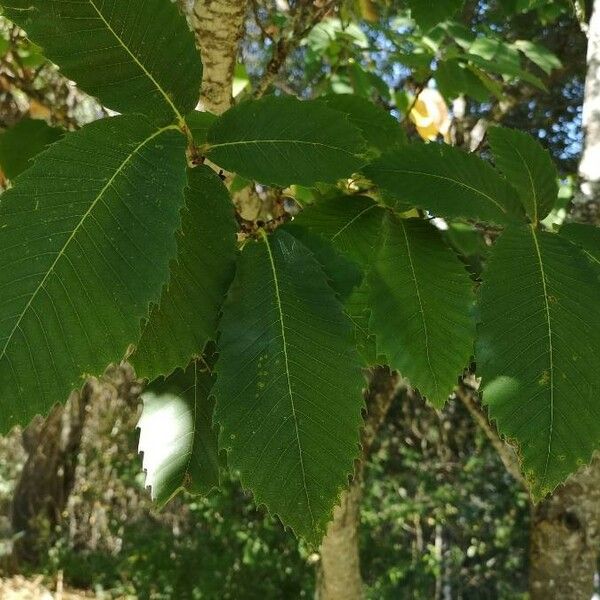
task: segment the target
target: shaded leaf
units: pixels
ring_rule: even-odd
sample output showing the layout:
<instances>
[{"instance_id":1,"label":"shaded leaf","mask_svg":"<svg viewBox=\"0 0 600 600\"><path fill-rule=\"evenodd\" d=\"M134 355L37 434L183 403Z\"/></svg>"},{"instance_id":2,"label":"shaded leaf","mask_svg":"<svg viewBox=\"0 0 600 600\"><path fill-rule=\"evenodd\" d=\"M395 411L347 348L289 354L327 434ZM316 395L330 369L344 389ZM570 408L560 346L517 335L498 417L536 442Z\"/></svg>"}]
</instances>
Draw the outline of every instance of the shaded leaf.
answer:
<instances>
[{"instance_id":1,"label":"shaded leaf","mask_svg":"<svg viewBox=\"0 0 600 600\"><path fill-rule=\"evenodd\" d=\"M211 125L217 120L217 116L209 112L203 112L194 110L185 117L186 123L191 133L196 146L201 146L206 143L207 139L208 131Z\"/></svg>"},{"instance_id":2,"label":"shaded leaf","mask_svg":"<svg viewBox=\"0 0 600 600\"><path fill-rule=\"evenodd\" d=\"M60 66L63 73L87 92L98 97L102 104L121 113L135 112L165 121L184 115L194 107L198 99L202 72L202 66L193 35L175 3L164 0L6 0L3 4L5 16L25 30L32 41L41 46L46 57Z\"/></svg>"},{"instance_id":3,"label":"shaded leaf","mask_svg":"<svg viewBox=\"0 0 600 600\"><path fill-rule=\"evenodd\" d=\"M378 353L386 356L391 367L398 370L431 402L438 407L443 406L473 354L475 327L473 316L474 296L472 283L463 265L443 241L440 232L423 220L404 220L390 214L385 221L385 232L380 253L369 276L371 316L369 329L376 335Z\"/></svg>"},{"instance_id":4,"label":"shaded leaf","mask_svg":"<svg viewBox=\"0 0 600 600\"><path fill-rule=\"evenodd\" d=\"M476 352L478 373L483 379L483 400L489 407L490 417L496 421L500 432L518 445L523 468L535 499L539 499L552 490L583 463L589 461L600 440L600 405L597 400L600 389L600 284L590 264L575 245L557 235L524 226L507 229L496 243L487 266L479 302L481 315Z\"/></svg>"},{"instance_id":5,"label":"shaded leaf","mask_svg":"<svg viewBox=\"0 0 600 600\"><path fill-rule=\"evenodd\" d=\"M361 392L363 384L358 359L352 347L351 327L315 259L303 245L284 230L257 242L248 242L241 255L236 275L223 311L215 393L217 400L215 419L221 424L220 447L227 449L229 466L239 471L243 485L253 490L257 503L263 503L297 533L316 546L320 541L341 491L345 487L357 456L363 403Z\"/></svg>"},{"instance_id":6,"label":"shaded leaf","mask_svg":"<svg viewBox=\"0 0 600 600\"><path fill-rule=\"evenodd\" d=\"M185 489L194 494L206 494L220 484L219 459L216 428L212 423L214 399L211 395L214 377L202 360L195 360L184 370L178 369L166 379L161 378L151 383L142 395L143 409L138 425L140 430L139 451L143 453L143 466L146 473L146 485L150 487L152 496L160 505L165 504L180 491Z\"/></svg>"},{"instance_id":7,"label":"shaded leaf","mask_svg":"<svg viewBox=\"0 0 600 600\"><path fill-rule=\"evenodd\" d=\"M329 94L319 99L331 108L348 115L349 122L359 129L368 146L382 152L407 143L406 135L399 122L388 112L362 97L350 94Z\"/></svg>"},{"instance_id":8,"label":"shaded leaf","mask_svg":"<svg viewBox=\"0 0 600 600\"><path fill-rule=\"evenodd\" d=\"M382 189L389 203L399 208L416 207L430 211L437 216L488 222L501 226L522 219L522 209L517 193L491 166L474 155L443 144L411 144L386 154L363 169L366 176Z\"/></svg>"},{"instance_id":9,"label":"shaded leaf","mask_svg":"<svg viewBox=\"0 0 600 600\"><path fill-rule=\"evenodd\" d=\"M23 119L19 123L0 134L0 168L10 180L14 179L29 167L32 159L45 149L49 145L55 142L63 136L64 131L51 127L44 121L29 119Z\"/></svg>"},{"instance_id":10,"label":"shaded leaf","mask_svg":"<svg viewBox=\"0 0 600 600\"><path fill-rule=\"evenodd\" d=\"M349 258L337 250L331 241L308 228L300 226L297 222L287 223L283 229L292 235L311 251L327 276L328 282L335 292L339 299L343 302L351 295L353 291L361 282L363 278L363 269Z\"/></svg>"},{"instance_id":11,"label":"shaded leaf","mask_svg":"<svg viewBox=\"0 0 600 600\"><path fill-rule=\"evenodd\" d=\"M218 317L228 287L233 277L236 255L236 224L231 201L227 190L219 177L206 165L188 171L188 183L185 208L182 212L182 230L177 237L178 245L177 259L172 263L169 283L163 291L159 305L154 307L145 326L137 349L130 359L138 376L152 380L162 375L169 375L176 367L185 368L192 357L201 355L208 340L215 340Z\"/></svg>"},{"instance_id":12,"label":"shaded leaf","mask_svg":"<svg viewBox=\"0 0 600 600\"><path fill-rule=\"evenodd\" d=\"M185 178L185 137L172 127L156 129L146 118L132 115L97 121L62 139L36 158L34 165L19 177L16 186L1 196L0 208L0 396L2 404L0 426L2 430L17 422L24 424L38 412L46 413L56 402L64 400L72 389L81 385L87 374L101 374L109 363L123 358L129 346L139 339L141 319L148 315L149 303L157 301L169 271L169 262L176 252L175 231L179 228Z\"/></svg>"},{"instance_id":13,"label":"shaded leaf","mask_svg":"<svg viewBox=\"0 0 600 600\"><path fill-rule=\"evenodd\" d=\"M579 246L592 262L595 266L600 267L600 228L592 225L575 223L567 223L560 228L560 235Z\"/></svg>"},{"instance_id":14,"label":"shaded leaf","mask_svg":"<svg viewBox=\"0 0 600 600\"><path fill-rule=\"evenodd\" d=\"M383 232L382 225L385 211L370 198L359 196L342 196L310 206L285 228L308 247L322 266L329 279L330 284L344 303L344 311L349 317L354 329L355 346L362 360L364 366L383 364L385 360L378 361L374 337L370 334L368 325L370 313L368 286L365 276L372 263Z\"/></svg>"},{"instance_id":15,"label":"shaded leaf","mask_svg":"<svg viewBox=\"0 0 600 600\"><path fill-rule=\"evenodd\" d=\"M318 182L334 182L343 177L348 177L365 163L362 157L364 142L358 129L349 123L347 115L331 109L317 101L302 102L294 98L269 96L259 100L244 102L223 114L208 130L208 142L204 151L209 158L223 168L262 183L283 186L294 184L310 186Z\"/></svg>"},{"instance_id":16,"label":"shaded leaf","mask_svg":"<svg viewBox=\"0 0 600 600\"><path fill-rule=\"evenodd\" d=\"M337 250L354 261L365 271L370 265L379 245L384 209L371 199L365 196L341 196L317 203L306 208L294 221L294 226L304 228L321 236L332 243Z\"/></svg>"},{"instance_id":17,"label":"shaded leaf","mask_svg":"<svg viewBox=\"0 0 600 600\"><path fill-rule=\"evenodd\" d=\"M509 182L517 191L528 215L534 224L544 219L555 205L558 195L557 172L550 155L534 138L522 132L502 127L491 127L488 132L488 137L497 168L504 174Z\"/></svg>"},{"instance_id":18,"label":"shaded leaf","mask_svg":"<svg viewBox=\"0 0 600 600\"><path fill-rule=\"evenodd\" d=\"M427 31L439 23L453 17L464 4L464 0L407 0L407 3L411 10L411 15L423 31Z\"/></svg>"},{"instance_id":19,"label":"shaded leaf","mask_svg":"<svg viewBox=\"0 0 600 600\"><path fill-rule=\"evenodd\" d=\"M452 60L447 60L439 63L434 74L439 90L447 99L451 100L463 94L467 95L480 102L486 102L489 98L490 92L478 76L474 74L472 70L461 64L457 59Z\"/></svg>"}]
</instances>

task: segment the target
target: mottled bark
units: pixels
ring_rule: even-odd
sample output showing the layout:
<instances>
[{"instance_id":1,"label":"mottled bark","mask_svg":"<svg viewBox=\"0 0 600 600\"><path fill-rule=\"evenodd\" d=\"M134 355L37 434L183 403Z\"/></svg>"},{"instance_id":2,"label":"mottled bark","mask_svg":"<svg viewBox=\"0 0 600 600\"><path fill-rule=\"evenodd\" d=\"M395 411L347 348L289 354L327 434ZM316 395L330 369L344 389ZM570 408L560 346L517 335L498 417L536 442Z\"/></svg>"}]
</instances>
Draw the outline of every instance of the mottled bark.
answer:
<instances>
[{"instance_id":1,"label":"mottled bark","mask_svg":"<svg viewBox=\"0 0 600 600\"><path fill-rule=\"evenodd\" d=\"M530 550L530 600L567 598L571 600L588 600L592 597L594 577L597 572L600 546L600 457L596 455L590 466L582 469L572 476L548 498L533 508ZM588 68L583 112L584 138L584 149L580 166L581 194L575 201L571 219L582 222L595 223L600 222L600 0L595 0L593 13L588 27L589 45L587 58Z\"/></svg>"},{"instance_id":2,"label":"mottled bark","mask_svg":"<svg viewBox=\"0 0 600 600\"><path fill-rule=\"evenodd\" d=\"M355 466L354 478L348 490L342 494L340 505L334 510L334 517L320 546L320 560L318 566L316 600L360 600L363 596L363 585L360 568L358 537L364 466L378 432L398 391L399 377L385 368L379 368L373 371L366 395L367 414L361 438L362 450L362 458Z\"/></svg>"},{"instance_id":3,"label":"mottled bark","mask_svg":"<svg viewBox=\"0 0 600 600\"><path fill-rule=\"evenodd\" d=\"M597 570L598 552L600 545L600 459L597 455L590 466L581 470L572 477L550 497L533 508L530 549L530 600L568 599L573 600L590 600L594 587L594 576Z\"/></svg>"},{"instance_id":4,"label":"mottled bark","mask_svg":"<svg viewBox=\"0 0 600 600\"><path fill-rule=\"evenodd\" d=\"M247 0L195 0L192 7L191 20L202 55L204 70L201 94L201 109L219 114L228 109L232 103L232 82L238 51L238 46L244 30L244 22L246 14Z\"/></svg>"}]
</instances>

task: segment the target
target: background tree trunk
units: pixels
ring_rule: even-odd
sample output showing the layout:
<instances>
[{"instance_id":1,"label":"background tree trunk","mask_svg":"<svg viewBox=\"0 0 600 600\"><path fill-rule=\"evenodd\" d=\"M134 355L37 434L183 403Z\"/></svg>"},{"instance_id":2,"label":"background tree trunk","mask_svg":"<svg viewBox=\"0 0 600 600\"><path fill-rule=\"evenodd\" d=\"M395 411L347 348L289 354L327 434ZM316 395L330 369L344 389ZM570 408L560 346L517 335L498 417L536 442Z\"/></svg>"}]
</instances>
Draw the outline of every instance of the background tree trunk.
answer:
<instances>
[{"instance_id":1,"label":"background tree trunk","mask_svg":"<svg viewBox=\"0 0 600 600\"><path fill-rule=\"evenodd\" d=\"M597 572L600 547L600 458L597 454L590 465L573 475L552 496L533 507L530 549L530 595L532 600L567 598L571 600L589 600L593 594L594 577ZM584 148L579 170L581 193L576 197L572 213L572 219L581 222L600 223L600 0L595 0L588 30L587 75L583 110Z\"/></svg>"},{"instance_id":2,"label":"background tree trunk","mask_svg":"<svg viewBox=\"0 0 600 600\"><path fill-rule=\"evenodd\" d=\"M28 456L14 493L11 518L13 531L18 535L13 550L13 555L17 562L24 561L35 563L41 556L42 548L40 544L46 545L52 538L52 533L60 521L74 483L74 477L85 418L86 406L90 396L92 383L87 383L82 393L73 393L65 405L57 405L45 420L41 417L36 417L23 432L22 437L23 446Z\"/></svg>"},{"instance_id":3,"label":"background tree trunk","mask_svg":"<svg viewBox=\"0 0 600 600\"><path fill-rule=\"evenodd\" d=\"M587 71L582 118L584 137L583 152L579 168L580 182L580 194L576 199L574 218L581 221L595 223L600 222L600 0L594 0L591 17L587 30L588 40L587 63Z\"/></svg>"},{"instance_id":4,"label":"background tree trunk","mask_svg":"<svg viewBox=\"0 0 600 600\"><path fill-rule=\"evenodd\" d=\"M340 505L336 507L333 519L321 544L317 575L316 600L360 600L363 596L363 584L360 569L358 534L364 468L373 443L393 401L397 395L400 379L396 373L392 373L386 368L378 368L372 371L368 388L365 395L367 410L364 428L361 437L362 457L355 466L355 474L349 489L342 494Z\"/></svg>"},{"instance_id":5,"label":"background tree trunk","mask_svg":"<svg viewBox=\"0 0 600 600\"><path fill-rule=\"evenodd\" d=\"M24 431L22 437L23 445L28 455L13 497L11 515L12 528L17 537L13 549L13 557L17 562L24 561L35 564L42 558L42 554L54 540L56 530L61 521L75 481L75 475L87 415L91 406L101 395L125 400L129 410L135 413L138 409L140 388L131 367L125 365L110 368L101 380L88 380L81 393L74 392L64 406L57 404L46 419L37 416Z\"/></svg>"},{"instance_id":6,"label":"background tree trunk","mask_svg":"<svg viewBox=\"0 0 600 600\"><path fill-rule=\"evenodd\" d=\"M583 469L574 475L550 497L533 508L530 549L530 600L566 599L573 600L590 600L594 590L594 576L597 570L598 552L600 548L600 458L596 455L590 466Z\"/></svg>"}]
</instances>

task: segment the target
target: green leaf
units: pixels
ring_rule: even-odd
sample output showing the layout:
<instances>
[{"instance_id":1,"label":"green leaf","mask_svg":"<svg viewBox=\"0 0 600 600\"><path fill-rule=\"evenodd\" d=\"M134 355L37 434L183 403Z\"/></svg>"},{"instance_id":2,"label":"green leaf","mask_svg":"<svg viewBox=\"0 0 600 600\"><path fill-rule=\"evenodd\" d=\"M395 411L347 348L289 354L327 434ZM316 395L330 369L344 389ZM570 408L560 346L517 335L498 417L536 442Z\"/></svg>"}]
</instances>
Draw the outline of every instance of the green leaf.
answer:
<instances>
[{"instance_id":1,"label":"green leaf","mask_svg":"<svg viewBox=\"0 0 600 600\"><path fill-rule=\"evenodd\" d=\"M388 112L362 97L350 94L329 94L319 99L331 108L348 115L349 122L358 128L369 146L380 153L406 143L406 135L399 122Z\"/></svg>"},{"instance_id":2,"label":"green leaf","mask_svg":"<svg viewBox=\"0 0 600 600\"><path fill-rule=\"evenodd\" d=\"M339 299L343 302L351 295L353 291L361 282L363 278L363 272L360 266L337 250L331 242L316 232L302 226L297 223L293 222L285 225L283 229L292 235L311 251L327 276L330 285L336 293Z\"/></svg>"},{"instance_id":3,"label":"green leaf","mask_svg":"<svg viewBox=\"0 0 600 600\"><path fill-rule=\"evenodd\" d=\"M370 198L365 196L338 196L338 197L317 203L306 208L294 221L294 226L306 229L321 236L333 244L337 250L354 261L364 270L369 268L379 245L384 209Z\"/></svg>"},{"instance_id":4,"label":"green leaf","mask_svg":"<svg viewBox=\"0 0 600 600\"><path fill-rule=\"evenodd\" d=\"M354 328L355 346L365 367L384 364L384 360L378 361L374 338L369 331L369 321L370 311L368 285L364 276L370 268L379 245L385 211L370 198L359 196L343 196L315 204L307 208L290 224L286 225L286 229L308 247L322 266L329 279L330 284L344 303L344 309Z\"/></svg>"},{"instance_id":5,"label":"green leaf","mask_svg":"<svg viewBox=\"0 0 600 600\"><path fill-rule=\"evenodd\" d=\"M537 77L522 68L521 65L520 55L516 49L499 40L491 38L478 38L471 46L466 56L469 61L489 72L494 73L510 78L515 78L527 82L544 91L547 91L545 84Z\"/></svg>"},{"instance_id":6,"label":"green leaf","mask_svg":"<svg viewBox=\"0 0 600 600\"><path fill-rule=\"evenodd\" d=\"M469 49L470 58L478 57L484 59L487 65L494 62L494 68L493 72L510 75L521 69L521 65L519 52L499 39L483 37L478 37L472 44Z\"/></svg>"},{"instance_id":7,"label":"green leaf","mask_svg":"<svg viewBox=\"0 0 600 600\"><path fill-rule=\"evenodd\" d=\"M3 5L6 16L26 31L31 40L42 47L45 56L60 66L63 73L87 92L98 97L102 104L121 113L141 113L150 118L165 121L181 117L193 109L199 97L202 67L192 34L175 4L167 0L4 0Z\"/></svg>"},{"instance_id":8,"label":"green leaf","mask_svg":"<svg viewBox=\"0 0 600 600\"><path fill-rule=\"evenodd\" d=\"M461 64L458 60L454 59L439 63L434 74L439 90L446 98L451 100L463 94L465 94L480 102L486 102L489 98L490 92L477 75L474 74L472 70Z\"/></svg>"},{"instance_id":9,"label":"green leaf","mask_svg":"<svg viewBox=\"0 0 600 600\"><path fill-rule=\"evenodd\" d=\"M302 102L291 97L278 97L270 96L259 100L244 102L223 114L208 131L208 143L204 151L210 159L225 169L262 183L283 186L295 183L300 185L311 186L318 182L334 182L343 177L348 177L365 163L362 157L364 142L357 128L350 124L347 116L326 106L322 102L314 101Z\"/></svg>"},{"instance_id":10,"label":"green leaf","mask_svg":"<svg viewBox=\"0 0 600 600\"><path fill-rule=\"evenodd\" d=\"M600 389L600 372L597 359L600 353L600 284L593 268L575 245L557 235L524 227L508 228L496 243L486 269L479 302L481 315L476 352L478 373L483 380L483 399L502 434L517 444L525 475L530 484L534 498L539 499L552 490L583 463L589 461L600 440L600 405L597 400Z\"/></svg>"},{"instance_id":11,"label":"green leaf","mask_svg":"<svg viewBox=\"0 0 600 600\"><path fill-rule=\"evenodd\" d=\"M100 375L109 363L123 358L129 346L139 339L141 319L147 316L149 302L156 302L169 273L169 262L176 252L175 231L179 228L185 178L185 138L173 126L157 129L144 117L131 115L102 120L91 124L57 142L35 160L34 165L19 177L16 186L1 196L0 207L0 393L1 403L0 430L16 423L25 424L37 413L46 413L56 402L64 400L73 388L80 387L86 374Z\"/></svg>"},{"instance_id":12,"label":"green leaf","mask_svg":"<svg viewBox=\"0 0 600 600\"><path fill-rule=\"evenodd\" d=\"M370 367L387 364L387 359L378 354L376 339L370 330L371 306L371 301L372 293L369 279L364 277L361 284L353 290L352 294L344 301L344 309L350 320L353 326L354 332L354 343L364 367Z\"/></svg>"},{"instance_id":13,"label":"green leaf","mask_svg":"<svg viewBox=\"0 0 600 600\"><path fill-rule=\"evenodd\" d=\"M220 468L216 429L212 423L214 408L214 399L211 394L214 378L207 365L200 360L195 360L184 370L179 369L167 378L154 381L142 395L143 409L138 426L140 430L139 451L143 453L143 465L146 472L146 485L150 487L152 496L160 505L165 504L179 492L185 489L194 494L207 494L220 483Z\"/></svg>"},{"instance_id":14,"label":"green leaf","mask_svg":"<svg viewBox=\"0 0 600 600\"><path fill-rule=\"evenodd\" d=\"M450 248L446 246L439 231L423 220L404 220L390 214L385 221L385 231L379 255L369 276L371 316L369 329L376 335L378 352L386 356L391 367L398 370L435 406L442 407L458 381L459 376L467 366L472 355L475 332L473 313L474 300L473 285L464 267Z\"/></svg>"},{"instance_id":15,"label":"green leaf","mask_svg":"<svg viewBox=\"0 0 600 600\"><path fill-rule=\"evenodd\" d=\"M561 227L560 231L560 235L579 246L584 253L596 267L600 267L600 227L586 224L568 223Z\"/></svg>"},{"instance_id":16,"label":"green leaf","mask_svg":"<svg viewBox=\"0 0 600 600\"><path fill-rule=\"evenodd\" d=\"M514 44L515 47L522 52L525 56L549 75L553 70L562 68L562 64L559 58L544 46L535 43L528 40L517 40Z\"/></svg>"},{"instance_id":17,"label":"green leaf","mask_svg":"<svg viewBox=\"0 0 600 600\"><path fill-rule=\"evenodd\" d=\"M203 112L194 110L185 117L186 123L192 135L195 145L199 147L205 144L207 140L208 131L211 125L217 120L217 116L209 112Z\"/></svg>"},{"instance_id":18,"label":"green leaf","mask_svg":"<svg viewBox=\"0 0 600 600\"><path fill-rule=\"evenodd\" d=\"M215 392L217 400L215 419L221 424L220 447L227 449L229 466L239 471L242 484L252 490L258 503L263 503L288 526L315 546L319 543L357 456L363 403L361 392L364 383L352 342L351 328L321 269L309 251L287 232L280 230L261 241L247 243L240 257L236 276L223 310Z\"/></svg>"},{"instance_id":19,"label":"green leaf","mask_svg":"<svg viewBox=\"0 0 600 600\"><path fill-rule=\"evenodd\" d=\"M412 144L386 154L362 170L388 197L388 202L398 208L416 207L430 211L437 216L488 222L498 225L503 225L522 219L522 208L516 192L491 166L476 156L446 145L438 144Z\"/></svg>"},{"instance_id":20,"label":"green leaf","mask_svg":"<svg viewBox=\"0 0 600 600\"><path fill-rule=\"evenodd\" d=\"M63 136L64 131L51 127L44 121L29 119L23 119L19 123L0 134L0 168L9 179L13 180L31 165L31 160L49 145L55 142Z\"/></svg>"},{"instance_id":21,"label":"green leaf","mask_svg":"<svg viewBox=\"0 0 600 600\"><path fill-rule=\"evenodd\" d=\"M465 0L407 0L407 3L411 10L411 15L423 31L427 31L439 23L447 20L454 16L463 6Z\"/></svg>"},{"instance_id":22,"label":"green leaf","mask_svg":"<svg viewBox=\"0 0 600 600\"><path fill-rule=\"evenodd\" d=\"M495 160L496 166L517 191L528 215L534 224L544 219L552 209L556 202L558 195L557 172L549 153L535 140L530 136L522 132L501 127L491 127L488 132L488 138Z\"/></svg>"},{"instance_id":23,"label":"green leaf","mask_svg":"<svg viewBox=\"0 0 600 600\"><path fill-rule=\"evenodd\" d=\"M236 255L236 234L237 226L230 197L220 178L206 165L188 171L188 186L186 192L186 205L182 215L182 230L178 236L178 251L176 260L172 262L170 280L163 292L159 305L154 307L146 324L136 351L130 359L138 376L152 380L162 375L169 375L176 367L185 368L192 357L201 355L208 340L215 340L218 317L228 287L233 277Z\"/></svg>"}]
</instances>

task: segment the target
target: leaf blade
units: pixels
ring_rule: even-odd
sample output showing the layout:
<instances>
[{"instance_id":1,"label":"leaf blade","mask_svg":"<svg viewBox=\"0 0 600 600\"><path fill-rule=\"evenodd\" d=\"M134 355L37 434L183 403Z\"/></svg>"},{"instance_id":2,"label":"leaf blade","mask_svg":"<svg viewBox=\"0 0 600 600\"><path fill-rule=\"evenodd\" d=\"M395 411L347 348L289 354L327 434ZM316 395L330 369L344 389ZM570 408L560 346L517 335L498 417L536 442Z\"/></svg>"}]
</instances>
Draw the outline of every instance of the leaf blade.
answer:
<instances>
[{"instance_id":1,"label":"leaf blade","mask_svg":"<svg viewBox=\"0 0 600 600\"><path fill-rule=\"evenodd\" d=\"M257 503L263 503L297 533L316 545L322 536L341 488L345 486L358 450L358 431L361 423L362 381L358 358L352 348L351 329L322 272L308 250L286 232L278 231L268 238L247 244L240 258L237 273L223 312L215 394L217 401L215 420L221 424L220 446L228 451L228 464L240 472L242 483L254 492Z\"/></svg>"},{"instance_id":2,"label":"leaf blade","mask_svg":"<svg viewBox=\"0 0 600 600\"><path fill-rule=\"evenodd\" d=\"M33 41L43 47L45 55L60 66L66 76L76 81L82 89L99 98L104 105L121 113L140 113L152 118L182 121L182 117L193 108L198 99L202 74L202 66L191 32L175 4L161 0L110 0L100 3L96 0L8 0L3 6L6 16L25 30Z\"/></svg>"},{"instance_id":3,"label":"leaf blade","mask_svg":"<svg viewBox=\"0 0 600 600\"><path fill-rule=\"evenodd\" d=\"M18 179L17 185L3 195L0 204L0 289L4 290L0 302L0 383L3 406L1 425L5 428L19 417L21 423L64 399L89 373L100 375L110 362L123 358L128 346L139 338L141 319L147 315L149 302L156 301L168 274L168 263L175 253L175 232L179 225L185 178L185 138L171 126L158 129L142 116L122 116L93 123L59 141L37 158L33 166Z\"/></svg>"},{"instance_id":4,"label":"leaf blade","mask_svg":"<svg viewBox=\"0 0 600 600\"><path fill-rule=\"evenodd\" d=\"M535 499L539 499L552 490L583 463L589 460L600 439L600 408L596 400L600 385L598 362L600 346L600 311L597 300L600 294L600 284L591 266L576 246L554 234L536 231L533 227L514 227L506 230L494 247L480 294L479 304L481 313L476 350L478 371L483 379L483 399L502 434L515 441L519 447L523 469Z\"/></svg>"},{"instance_id":5,"label":"leaf blade","mask_svg":"<svg viewBox=\"0 0 600 600\"><path fill-rule=\"evenodd\" d=\"M51 127L44 121L29 119L23 119L19 123L0 134L0 166L2 170L9 179L13 180L31 165L31 160L48 146L61 138L64 132L56 128Z\"/></svg>"},{"instance_id":6,"label":"leaf blade","mask_svg":"<svg viewBox=\"0 0 600 600\"><path fill-rule=\"evenodd\" d=\"M206 165L188 171L188 185L186 189L186 204L182 214L182 228L177 237L178 248L177 259L172 263L169 283L163 290L159 304L153 307L149 319L145 324L137 347L130 359L138 376L152 381L162 375L167 375L177 368L184 369L192 357L201 355L208 341L215 340L219 312L235 270L236 246L236 225L233 208L228 191L218 176Z\"/></svg>"},{"instance_id":7,"label":"leaf blade","mask_svg":"<svg viewBox=\"0 0 600 600\"><path fill-rule=\"evenodd\" d=\"M442 217L464 219L489 222L498 225L503 225L520 220L522 213L522 207L515 191L491 166L475 156L443 144L412 144L386 154L363 169L366 176L389 196L389 203L398 207L416 207L424 209Z\"/></svg>"},{"instance_id":8,"label":"leaf blade","mask_svg":"<svg viewBox=\"0 0 600 600\"><path fill-rule=\"evenodd\" d=\"M220 468L216 429L212 423L214 400L211 394L214 377L205 364L200 364L200 360L195 360L184 370L178 369L167 378L151 382L142 395L144 405L138 426L140 432L138 449L143 455L143 466L146 473L146 486L151 488L152 497L161 505L165 504L182 490L187 490L194 494L206 495L220 484Z\"/></svg>"},{"instance_id":9,"label":"leaf blade","mask_svg":"<svg viewBox=\"0 0 600 600\"><path fill-rule=\"evenodd\" d=\"M437 407L442 407L455 386L462 371L466 368L473 353L475 326L473 315L474 297L473 286L465 269L451 249L446 246L437 230L421 220L404 220L392 215L387 216L380 253L369 276L371 315L369 328L376 336L378 353L386 356L391 367L398 370Z\"/></svg>"},{"instance_id":10,"label":"leaf blade","mask_svg":"<svg viewBox=\"0 0 600 600\"><path fill-rule=\"evenodd\" d=\"M346 115L330 109L321 102L311 101L302 102L292 97L281 97L269 96L259 100L243 102L226 112L209 128L204 152L213 161L225 169L261 183L282 186L293 184L311 186L318 182L334 182L343 177L348 177L364 163L361 153L365 144L358 130L349 123Z\"/></svg>"},{"instance_id":11,"label":"leaf blade","mask_svg":"<svg viewBox=\"0 0 600 600\"><path fill-rule=\"evenodd\" d=\"M535 140L530 136L522 132L495 126L488 131L488 137L497 167L506 177L517 191L528 215L534 224L544 219L552 209L558 196L557 172L549 153Z\"/></svg>"}]
</instances>

